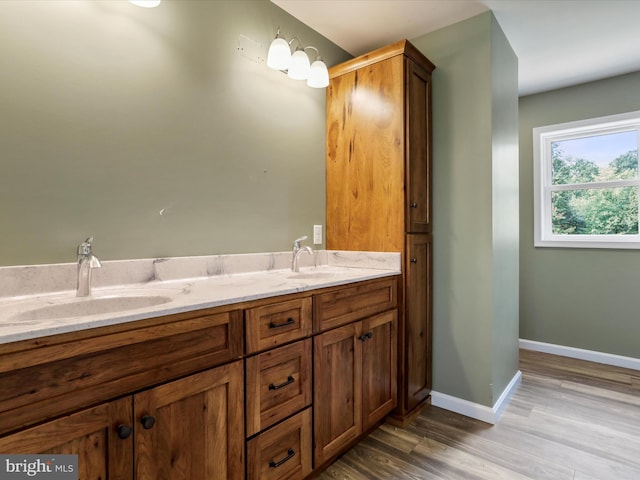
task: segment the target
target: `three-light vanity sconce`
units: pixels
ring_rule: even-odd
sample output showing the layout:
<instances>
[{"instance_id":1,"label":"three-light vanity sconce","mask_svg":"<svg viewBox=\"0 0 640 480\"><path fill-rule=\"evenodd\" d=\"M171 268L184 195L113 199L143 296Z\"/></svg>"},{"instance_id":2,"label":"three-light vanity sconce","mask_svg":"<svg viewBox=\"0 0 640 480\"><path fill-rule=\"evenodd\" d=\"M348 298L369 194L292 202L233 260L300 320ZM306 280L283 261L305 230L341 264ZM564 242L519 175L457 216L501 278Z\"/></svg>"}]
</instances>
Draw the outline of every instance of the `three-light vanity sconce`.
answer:
<instances>
[{"instance_id":1,"label":"three-light vanity sconce","mask_svg":"<svg viewBox=\"0 0 640 480\"><path fill-rule=\"evenodd\" d=\"M285 72L289 78L296 80L306 80L308 86L315 88L326 88L329 84L329 78L327 66L323 61L317 48L312 46L303 46L299 38L294 36L291 40L287 41L280 33L280 29L278 27L275 39L271 43L268 51L267 60L267 66L273 69ZM162 0L129 0L129 2L140 7L151 8L158 6ZM315 51L315 58L312 63L305 51L310 50ZM294 40L296 43L296 49L292 54L291 47Z\"/></svg>"},{"instance_id":2,"label":"three-light vanity sconce","mask_svg":"<svg viewBox=\"0 0 640 480\"><path fill-rule=\"evenodd\" d=\"M269 48L267 58L267 66L273 69L282 71L287 73L288 77L295 80L306 80L309 87L318 88L326 88L329 84L329 77L327 67L320 56L318 49L312 46L303 46L299 38L294 36L289 42L282 36L278 27L276 35ZM311 64L305 50L310 49L315 50L315 59ZM295 40L297 43L295 51L291 54L291 45Z\"/></svg>"}]
</instances>

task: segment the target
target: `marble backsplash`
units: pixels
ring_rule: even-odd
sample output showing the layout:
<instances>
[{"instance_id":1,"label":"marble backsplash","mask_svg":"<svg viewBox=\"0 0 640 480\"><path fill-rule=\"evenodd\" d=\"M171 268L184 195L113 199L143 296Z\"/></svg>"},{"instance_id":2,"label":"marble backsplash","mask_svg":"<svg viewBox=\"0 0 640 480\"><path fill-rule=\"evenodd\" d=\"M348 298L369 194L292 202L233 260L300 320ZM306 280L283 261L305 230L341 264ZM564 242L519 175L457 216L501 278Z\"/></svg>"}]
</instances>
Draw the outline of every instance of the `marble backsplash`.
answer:
<instances>
[{"instance_id":1,"label":"marble backsplash","mask_svg":"<svg viewBox=\"0 0 640 480\"><path fill-rule=\"evenodd\" d=\"M92 286L96 288L155 282L175 281L192 278L201 278L286 269L290 268L292 256L291 252L241 254L107 261L103 261L101 268L94 269L92 273ZM0 298L26 296L74 290L76 287L77 263L0 267ZM304 255L299 258L301 268L327 265L345 267L366 268L401 271L401 258L399 253L338 251L316 250L314 256Z\"/></svg>"}]
</instances>

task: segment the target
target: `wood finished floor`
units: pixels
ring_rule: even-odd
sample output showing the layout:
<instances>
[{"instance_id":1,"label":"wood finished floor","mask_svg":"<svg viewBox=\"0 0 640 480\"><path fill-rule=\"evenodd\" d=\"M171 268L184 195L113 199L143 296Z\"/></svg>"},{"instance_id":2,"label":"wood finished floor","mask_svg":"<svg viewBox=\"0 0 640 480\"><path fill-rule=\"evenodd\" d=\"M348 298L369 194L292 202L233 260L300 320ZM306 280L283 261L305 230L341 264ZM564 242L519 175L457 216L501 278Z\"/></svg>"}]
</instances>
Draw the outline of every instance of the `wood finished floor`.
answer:
<instances>
[{"instance_id":1,"label":"wood finished floor","mask_svg":"<svg viewBox=\"0 0 640 480\"><path fill-rule=\"evenodd\" d=\"M320 480L462 479L513 480L527 479L552 480L640 480L640 371L619 368L536 352L520 350L520 368L523 375L521 385L504 411L498 424L494 426L435 407L428 408L405 430L384 424L333 464L320 476Z\"/></svg>"}]
</instances>

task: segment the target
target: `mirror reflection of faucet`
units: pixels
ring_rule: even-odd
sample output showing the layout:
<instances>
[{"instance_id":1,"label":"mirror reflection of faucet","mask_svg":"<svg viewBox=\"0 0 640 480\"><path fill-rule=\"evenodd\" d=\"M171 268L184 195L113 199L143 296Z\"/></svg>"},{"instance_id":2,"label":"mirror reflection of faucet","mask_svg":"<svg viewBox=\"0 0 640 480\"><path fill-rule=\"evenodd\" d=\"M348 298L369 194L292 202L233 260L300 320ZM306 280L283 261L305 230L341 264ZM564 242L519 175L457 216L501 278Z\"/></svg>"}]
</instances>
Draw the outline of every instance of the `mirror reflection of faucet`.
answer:
<instances>
[{"instance_id":1,"label":"mirror reflection of faucet","mask_svg":"<svg viewBox=\"0 0 640 480\"><path fill-rule=\"evenodd\" d=\"M86 297L91 295L91 273L92 269L102 267L101 263L97 257L92 252L92 247L93 237L89 237L77 247L77 289L76 296L81 297Z\"/></svg>"},{"instance_id":2,"label":"mirror reflection of faucet","mask_svg":"<svg viewBox=\"0 0 640 480\"><path fill-rule=\"evenodd\" d=\"M303 236L293 241L292 252L292 259L291 268L293 272L299 272L299 258L301 254L305 252L310 255L314 256L314 265L316 261L315 257L315 253L310 246L301 246L301 242L307 239L307 236Z\"/></svg>"}]
</instances>

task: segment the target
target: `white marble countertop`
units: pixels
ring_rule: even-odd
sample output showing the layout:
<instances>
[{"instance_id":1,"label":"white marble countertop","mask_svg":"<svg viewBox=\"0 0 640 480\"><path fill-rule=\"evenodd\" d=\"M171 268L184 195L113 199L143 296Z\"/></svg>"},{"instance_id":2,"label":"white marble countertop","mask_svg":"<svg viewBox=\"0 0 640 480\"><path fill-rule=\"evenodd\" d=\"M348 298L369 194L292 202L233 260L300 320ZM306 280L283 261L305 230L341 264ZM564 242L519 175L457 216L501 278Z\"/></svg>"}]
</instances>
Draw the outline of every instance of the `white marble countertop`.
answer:
<instances>
[{"instance_id":1,"label":"white marble countertop","mask_svg":"<svg viewBox=\"0 0 640 480\"><path fill-rule=\"evenodd\" d=\"M171 259L139 260L112 262L103 262L103 267L95 272L106 271L100 279L96 274L92 297L77 298L74 290L56 289L69 274L53 268L60 276L52 275L53 266L31 267L0 267L0 288L12 292L10 296L0 297L0 344L178 313L265 298L400 274L400 254L390 253L318 251L316 255L317 267L308 258L297 274L287 267L291 254L286 252L265 254L233 255ZM144 270L140 275L145 281L118 284L125 270L129 276L136 270ZM142 298L142 302L163 302L154 305L132 308L122 306L130 301L134 302ZM77 307L86 312L94 309L96 313L71 316L67 313ZM22 291L19 285L29 285L31 291L23 295L15 294ZM73 271L76 264L63 264L59 268ZM101 309L105 306L111 312L103 313ZM36 273L44 274L43 281Z\"/></svg>"}]
</instances>

